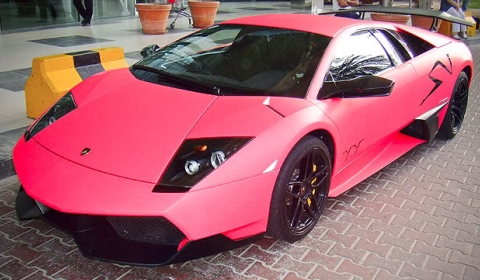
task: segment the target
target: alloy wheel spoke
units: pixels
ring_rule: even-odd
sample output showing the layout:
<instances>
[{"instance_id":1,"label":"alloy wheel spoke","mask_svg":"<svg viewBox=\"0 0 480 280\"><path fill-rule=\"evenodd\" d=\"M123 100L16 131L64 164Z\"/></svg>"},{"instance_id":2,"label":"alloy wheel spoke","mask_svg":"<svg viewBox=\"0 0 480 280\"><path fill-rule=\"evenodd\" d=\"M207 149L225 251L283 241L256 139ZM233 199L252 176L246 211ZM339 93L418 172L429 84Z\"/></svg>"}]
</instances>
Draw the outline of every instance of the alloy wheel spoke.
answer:
<instances>
[{"instance_id":1,"label":"alloy wheel spoke","mask_svg":"<svg viewBox=\"0 0 480 280\"><path fill-rule=\"evenodd\" d=\"M316 213L312 208L311 206L313 203L309 204L311 205L306 204L305 205L305 209L309 216L313 219L317 218L316 217Z\"/></svg>"},{"instance_id":2,"label":"alloy wheel spoke","mask_svg":"<svg viewBox=\"0 0 480 280\"><path fill-rule=\"evenodd\" d=\"M300 197L300 193L301 183L299 182L291 182L288 188L288 194L295 198L299 199ZM298 191L295 191L294 193L293 186L298 186Z\"/></svg>"},{"instance_id":3,"label":"alloy wheel spoke","mask_svg":"<svg viewBox=\"0 0 480 280\"><path fill-rule=\"evenodd\" d=\"M454 103L452 105L452 111L460 111L461 110L461 106L458 105L460 104Z\"/></svg>"},{"instance_id":4,"label":"alloy wheel spoke","mask_svg":"<svg viewBox=\"0 0 480 280\"><path fill-rule=\"evenodd\" d=\"M296 181L292 181L287 184L291 185L296 186L301 186L302 182Z\"/></svg>"},{"instance_id":5,"label":"alloy wheel spoke","mask_svg":"<svg viewBox=\"0 0 480 280\"><path fill-rule=\"evenodd\" d=\"M327 176L326 173L326 166L324 165L322 169L320 171L316 172L309 178L308 177L308 182L310 183L314 181L314 179L318 179L317 180L313 186L314 187L316 187L324 182ZM323 175L323 176L320 175L324 174Z\"/></svg>"},{"instance_id":6,"label":"alloy wheel spoke","mask_svg":"<svg viewBox=\"0 0 480 280\"><path fill-rule=\"evenodd\" d=\"M303 179L306 180L310 175L311 165L312 167L311 162L313 162L313 152L310 152L306 155L305 162Z\"/></svg>"},{"instance_id":7,"label":"alloy wheel spoke","mask_svg":"<svg viewBox=\"0 0 480 280\"><path fill-rule=\"evenodd\" d=\"M298 199L297 206L296 204L295 210L290 222L290 226L291 228L295 228L299 222L302 211L302 200L300 199Z\"/></svg>"},{"instance_id":8,"label":"alloy wheel spoke","mask_svg":"<svg viewBox=\"0 0 480 280\"><path fill-rule=\"evenodd\" d=\"M455 98L453 103L456 104L458 104L462 106L464 103L464 102L468 97L468 95L466 91L462 91L462 92L458 94Z\"/></svg>"},{"instance_id":9,"label":"alloy wheel spoke","mask_svg":"<svg viewBox=\"0 0 480 280\"><path fill-rule=\"evenodd\" d=\"M318 204L319 206L317 198L313 195L312 194L309 198L311 199L311 204L310 202L309 208L313 208L314 209L310 209L315 213L318 213L319 209Z\"/></svg>"},{"instance_id":10,"label":"alloy wheel spoke","mask_svg":"<svg viewBox=\"0 0 480 280\"><path fill-rule=\"evenodd\" d=\"M324 165L322 165L320 170L313 171L313 169L309 177L308 176L308 180L312 180L320 174L321 174L321 173L326 171L326 166ZM316 164L317 168L318 168L319 164ZM313 166L313 163L312 164Z\"/></svg>"},{"instance_id":11,"label":"alloy wheel spoke","mask_svg":"<svg viewBox=\"0 0 480 280\"><path fill-rule=\"evenodd\" d=\"M452 110L451 113L452 113L453 121L455 127L462 121L461 114L461 112L457 110Z\"/></svg>"},{"instance_id":12,"label":"alloy wheel spoke","mask_svg":"<svg viewBox=\"0 0 480 280\"><path fill-rule=\"evenodd\" d=\"M452 107L458 108L462 108L466 107L465 100L461 101L458 101L457 103L457 101L452 104Z\"/></svg>"}]
</instances>

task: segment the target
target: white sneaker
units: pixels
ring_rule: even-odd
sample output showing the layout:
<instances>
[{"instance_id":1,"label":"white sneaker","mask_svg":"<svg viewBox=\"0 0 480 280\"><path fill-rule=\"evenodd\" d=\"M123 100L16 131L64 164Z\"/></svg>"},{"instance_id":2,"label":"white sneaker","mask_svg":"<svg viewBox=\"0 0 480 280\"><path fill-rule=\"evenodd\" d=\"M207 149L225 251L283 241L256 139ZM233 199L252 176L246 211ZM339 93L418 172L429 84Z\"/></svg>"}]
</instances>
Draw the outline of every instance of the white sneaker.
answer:
<instances>
[{"instance_id":1,"label":"white sneaker","mask_svg":"<svg viewBox=\"0 0 480 280\"><path fill-rule=\"evenodd\" d=\"M453 37L453 39L460 40L461 40L461 37L457 34L456 33Z\"/></svg>"},{"instance_id":2,"label":"white sneaker","mask_svg":"<svg viewBox=\"0 0 480 280\"><path fill-rule=\"evenodd\" d=\"M464 33L463 32L460 36L461 38L466 39L468 38L466 34Z\"/></svg>"}]
</instances>

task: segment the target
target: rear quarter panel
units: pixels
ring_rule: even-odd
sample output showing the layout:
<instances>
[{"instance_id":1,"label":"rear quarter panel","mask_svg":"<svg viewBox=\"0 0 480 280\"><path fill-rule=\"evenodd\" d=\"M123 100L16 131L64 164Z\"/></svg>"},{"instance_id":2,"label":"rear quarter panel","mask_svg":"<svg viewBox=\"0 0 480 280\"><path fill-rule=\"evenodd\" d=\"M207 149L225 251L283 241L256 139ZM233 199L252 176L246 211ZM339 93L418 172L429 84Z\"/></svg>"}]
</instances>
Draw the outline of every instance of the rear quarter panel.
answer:
<instances>
[{"instance_id":1,"label":"rear quarter panel","mask_svg":"<svg viewBox=\"0 0 480 280\"><path fill-rule=\"evenodd\" d=\"M416 106L420 109L419 113L425 112L438 106L444 104L450 100L454 86L458 77L462 71L465 71L471 80L473 69L472 59L470 51L465 44L458 42L451 42L447 44L433 49L429 52L425 53L414 58L409 62L414 68L418 77L414 87L415 93L412 97L412 106ZM446 110L446 106L440 115L439 125L443 119Z\"/></svg>"}]
</instances>

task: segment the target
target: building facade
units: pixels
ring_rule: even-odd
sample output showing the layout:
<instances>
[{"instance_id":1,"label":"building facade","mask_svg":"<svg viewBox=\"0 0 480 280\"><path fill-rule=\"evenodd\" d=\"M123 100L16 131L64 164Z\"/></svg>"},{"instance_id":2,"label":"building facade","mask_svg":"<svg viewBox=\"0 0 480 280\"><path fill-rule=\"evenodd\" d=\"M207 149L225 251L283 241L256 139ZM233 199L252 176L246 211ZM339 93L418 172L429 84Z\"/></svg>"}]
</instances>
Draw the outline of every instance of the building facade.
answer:
<instances>
[{"instance_id":1,"label":"building facade","mask_svg":"<svg viewBox=\"0 0 480 280\"><path fill-rule=\"evenodd\" d=\"M73 5L73 0L0 0L0 30L4 31L30 28L43 27L53 25L59 25L80 22L81 18ZM93 0L93 20L119 17L135 15L135 0Z\"/></svg>"}]
</instances>

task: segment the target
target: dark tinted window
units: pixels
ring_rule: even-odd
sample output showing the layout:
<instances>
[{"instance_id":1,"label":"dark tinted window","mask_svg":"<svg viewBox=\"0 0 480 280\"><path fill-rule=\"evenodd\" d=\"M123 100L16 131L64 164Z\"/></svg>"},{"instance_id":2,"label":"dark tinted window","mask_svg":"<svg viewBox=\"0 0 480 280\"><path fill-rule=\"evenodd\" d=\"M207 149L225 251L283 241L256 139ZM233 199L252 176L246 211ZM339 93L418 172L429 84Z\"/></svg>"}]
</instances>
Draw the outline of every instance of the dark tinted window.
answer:
<instances>
[{"instance_id":1,"label":"dark tinted window","mask_svg":"<svg viewBox=\"0 0 480 280\"><path fill-rule=\"evenodd\" d=\"M376 38L377 38L384 48L388 55L394 65L399 65L409 59L405 59L401 52L393 45L391 40L394 38L388 36L388 32L387 34L381 30L375 30L373 32Z\"/></svg>"},{"instance_id":2,"label":"dark tinted window","mask_svg":"<svg viewBox=\"0 0 480 280\"><path fill-rule=\"evenodd\" d=\"M398 34L403 41L404 41L406 45L413 57L415 57L428 51L435 47L434 46L422 39L418 37L408 33L402 32L398 32Z\"/></svg>"},{"instance_id":3,"label":"dark tinted window","mask_svg":"<svg viewBox=\"0 0 480 280\"><path fill-rule=\"evenodd\" d=\"M413 53L408 46L406 42L404 42L402 38L399 34L394 31L390 30L383 30L379 29L378 32L383 34L390 42L395 48L398 52L403 58L404 61L407 61L411 59L414 55Z\"/></svg>"},{"instance_id":4,"label":"dark tinted window","mask_svg":"<svg viewBox=\"0 0 480 280\"><path fill-rule=\"evenodd\" d=\"M365 30L353 34L339 46L335 53L335 57L331 64L326 80L331 81L345 80L354 79L359 77L377 74L393 66L387 54L382 46L376 38L369 31Z\"/></svg>"},{"instance_id":5,"label":"dark tinted window","mask_svg":"<svg viewBox=\"0 0 480 280\"><path fill-rule=\"evenodd\" d=\"M195 33L165 47L156 53L140 61L131 67L133 74L139 79L150 82L192 90L223 95L277 95L291 97L305 98L306 92L320 60L331 38L301 31L253 26L225 25L218 25Z\"/></svg>"}]
</instances>

